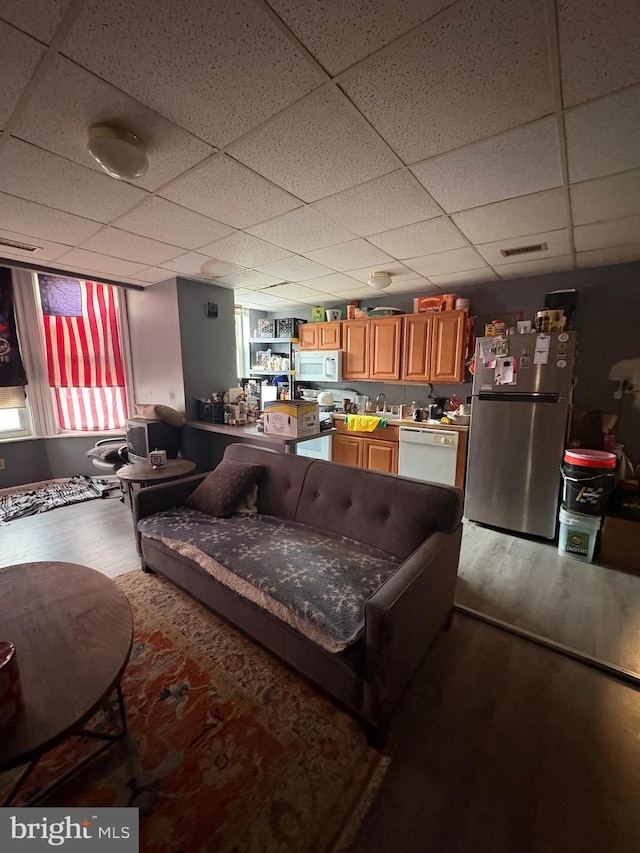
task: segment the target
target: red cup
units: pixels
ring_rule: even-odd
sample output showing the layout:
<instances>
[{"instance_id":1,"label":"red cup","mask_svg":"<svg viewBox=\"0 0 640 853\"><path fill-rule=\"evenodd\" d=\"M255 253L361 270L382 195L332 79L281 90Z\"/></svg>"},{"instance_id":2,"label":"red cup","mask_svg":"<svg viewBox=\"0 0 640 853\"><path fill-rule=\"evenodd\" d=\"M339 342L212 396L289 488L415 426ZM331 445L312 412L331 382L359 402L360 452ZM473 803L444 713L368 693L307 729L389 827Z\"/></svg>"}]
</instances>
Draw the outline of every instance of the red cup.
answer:
<instances>
[{"instance_id":1,"label":"red cup","mask_svg":"<svg viewBox=\"0 0 640 853\"><path fill-rule=\"evenodd\" d=\"M9 725L17 719L23 710L23 702L15 647L13 643L0 640L0 727Z\"/></svg>"}]
</instances>

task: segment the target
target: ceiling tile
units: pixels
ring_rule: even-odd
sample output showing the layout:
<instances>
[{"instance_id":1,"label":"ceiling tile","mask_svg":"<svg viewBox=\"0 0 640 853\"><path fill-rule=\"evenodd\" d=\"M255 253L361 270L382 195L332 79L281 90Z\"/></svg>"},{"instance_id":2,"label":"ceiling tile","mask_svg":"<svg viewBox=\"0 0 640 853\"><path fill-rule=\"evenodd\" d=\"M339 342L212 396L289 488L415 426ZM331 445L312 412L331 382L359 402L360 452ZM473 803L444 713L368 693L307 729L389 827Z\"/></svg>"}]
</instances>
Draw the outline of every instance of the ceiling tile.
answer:
<instances>
[{"instance_id":1,"label":"ceiling tile","mask_svg":"<svg viewBox=\"0 0 640 853\"><path fill-rule=\"evenodd\" d=\"M236 228L246 228L300 206L300 202L292 196L229 158L221 154L175 181L158 194L186 207Z\"/></svg>"},{"instance_id":2,"label":"ceiling tile","mask_svg":"<svg viewBox=\"0 0 640 853\"><path fill-rule=\"evenodd\" d=\"M14 135L90 168L102 171L87 150L87 128L96 123L114 123L138 135L147 144L149 165L144 175L130 182L147 189L155 190L212 154L215 149L169 121L63 57L58 56L55 64L41 82L20 118Z\"/></svg>"},{"instance_id":3,"label":"ceiling tile","mask_svg":"<svg viewBox=\"0 0 640 853\"><path fill-rule=\"evenodd\" d=\"M36 41L23 33L0 21L0 78L2 82L0 86L0 128L4 126L16 105L45 51L44 47Z\"/></svg>"},{"instance_id":4,"label":"ceiling tile","mask_svg":"<svg viewBox=\"0 0 640 853\"><path fill-rule=\"evenodd\" d=\"M640 243L637 244L613 247L585 252L581 252L576 255L576 263L578 268L584 268L597 267L621 263L627 263L636 261L640 261Z\"/></svg>"},{"instance_id":5,"label":"ceiling tile","mask_svg":"<svg viewBox=\"0 0 640 853\"><path fill-rule=\"evenodd\" d=\"M558 0L558 19L563 98L565 106L571 106L615 91L640 81L640 51L638 47L638 35L640 31L640 6L636 0L599 0L598 4L590 0Z\"/></svg>"},{"instance_id":6,"label":"ceiling tile","mask_svg":"<svg viewBox=\"0 0 640 853\"><path fill-rule=\"evenodd\" d=\"M82 248L119 258L149 265L157 265L177 256L183 254L183 249L123 231L117 228L108 227L91 237L83 243Z\"/></svg>"},{"instance_id":7,"label":"ceiling tile","mask_svg":"<svg viewBox=\"0 0 640 853\"><path fill-rule=\"evenodd\" d=\"M163 268L188 275L204 276L203 268L205 264L211 261L211 257L194 252L188 252L162 264Z\"/></svg>"},{"instance_id":8,"label":"ceiling tile","mask_svg":"<svg viewBox=\"0 0 640 853\"><path fill-rule=\"evenodd\" d=\"M368 286L364 287L355 285L356 287L334 295L334 302L340 300L348 300L355 299L364 300L379 299L384 296L384 292L378 289Z\"/></svg>"},{"instance_id":9,"label":"ceiling tile","mask_svg":"<svg viewBox=\"0 0 640 853\"><path fill-rule=\"evenodd\" d=\"M406 260L407 266L419 273L433 280L433 276L446 273L478 269L483 266L483 260L473 248L462 248L454 250Z\"/></svg>"},{"instance_id":10,"label":"ceiling tile","mask_svg":"<svg viewBox=\"0 0 640 853\"><path fill-rule=\"evenodd\" d=\"M394 282L401 282L415 279L416 275L415 271L410 269L398 261L394 261L390 263L380 264L376 264L375 271L389 272L392 276ZM367 282L371 267L367 266L365 267L348 271L348 276L362 282Z\"/></svg>"},{"instance_id":11,"label":"ceiling tile","mask_svg":"<svg viewBox=\"0 0 640 853\"><path fill-rule=\"evenodd\" d=\"M515 238L507 239L476 245L477 251L492 265L515 263L523 260L522 256L516 255L509 257L504 257L501 253L502 248L506 250L539 243L547 243L547 249L537 252L527 253L526 260L535 260L558 255L571 254L570 234L568 228L559 230L525 235Z\"/></svg>"},{"instance_id":12,"label":"ceiling tile","mask_svg":"<svg viewBox=\"0 0 640 853\"><path fill-rule=\"evenodd\" d=\"M404 170L399 170L389 174L315 202L311 205L315 210L360 236L367 236L374 233L428 219L439 214L439 209L423 188Z\"/></svg>"},{"instance_id":13,"label":"ceiling tile","mask_svg":"<svg viewBox=\"0 0 640 853\"><path fill-rule=\"evenodd\" d=\"M495 265L495 269L502 279L510 279L514 277L540 275L547 273L565 271L574 269L573 255L567 254L548 258L532 259L511 264Z\"/></svg>"},{"instance_id":14,"label":"ceiling tile","mask_svg":"<svg viewBox=\"0 0 640 853\"><path fill-rule=\"evenodd\" d=\"M318 295L313 292L313 290L303 285L295 283L286 283L277 285L269 290L269 295L285 299L294 299L311 298Z\"/></svg>"},{"instance_id":15,"label":"ceiling tile","mask_svg":"<svg viewBox=\"0 0 640 853\"><path fill-rule=\"evenodd\" d=\"M393 258L361 238L304 253L306 256L313 260L324 264L331 269L344 272L348 270L360 268L364 265L375 265L392 262Z\"/></svg>"},{"instance_id":16,"label":"ceiling tile","mask_svg":"<svg viewBox=\"0 0 640 853\"><path fill-rule=\"evenodd\" d=\"M640 170L633 172L627 172L572 185L570 187L571 204L573 221L576 225L632 215L640 213Z\"/></svg>"},{"instance_id":17,"label":"ceiling tile","mask_svg":"<svg viewBox=\"0 0 640 853\"><path fill-rule=\"evenodd\" d=\"M301 281L318 277L329 274L333 271L329 268L306 258L297 256L292 256L283 260L260 266L257 271L289 281Z\"/></svg>"},{"instance_id":18,"label":"ceiling tile","mask_svg":"<svg viewBox=\"0 0 640 853\"><path fill-rule=\"evenodd\" d=\"M146 191L76 164L17 139L10 139L4 146L0 160L0 190L68 212L98 220L106 223L146 197Z\"/></svg>"},{"instance_id":19,"label":"ceiling tile","mask_svg":"<svg viewBox=\"0 0 640 853\"><path fill-rule=\"evenodd\" d=\"M339 297L335 294L331 294L319 292L315 292L311 297L300 297L298 300L306 305L334 305L338 299L342 299L345 297Z\"/></svg>"},{"instance_id":20,"label":"ceiling tile","mask_svg":"<svg viewBox=\"0 0 640 853\"><path fill-rule=\"evenodd\" d=\"M410 280L402 282L394 282L386 289L383 293L393 295L399 294L426 292L435 290L436 288L429 280L422 278L415 278Z\"/></svg>"},{"instance_id":21,"label":"ceiling tile","mask_svg":"<svg viewBox=\"0 0 640 853\"><path fill-rule=\"evenodd\" d=\"M398 160L387 147L355 113L341 92L332 87L325 87L308 97L229 149L229 154L305 201L312 201L361 183L397 168Z\"/></svg>"},{"instance_id":22,"label":"ceiling tile","mask_svg":"<svg viewBox=\"0 0 640 853\"><path fill-rule=\"evenodd\" d=\"M333 273L333 274L320 277L315 279L305 280L305 286L321 292L330 293L341 292L353 286L354 281L354 277L345 275L341 273Z\"/></svg>"},{"instance_id":23,"label":"ceiling tile","mask_svg":"<svg viewBox=\"0 0 640 853\"><path fill-rule=\"evenodd\" d=\"M487 0L481 3L468 0L452 7L407 39L364 62L341 78L340 84L358 107L407 164L417 161L530 121L552 112L552 106L543 4L540 0Z\"/></svg>"},{"instance_id":24,"label":"ceiling tile","mask_svg":"<svg viewBox=\"0 0 640 853\"><path fill-rule=\"evenodd\" d=\"M4 245L0 245L0 255L5 257L18 258L24 260L30 260L37 264L55 259L69 251L70 246L51 242L10 231L0 230L0 239L4 240L11 241L38 247L38 252L32 252Z\"/></svg>"},{"instance_id":25,"label":"ceiling tile","mask_svg":"<svg viewBox=\"0 0 640 853\"><path fill-rule=\"evenodd\" d=\"M133 210L117 220L117 227L121 229L164 242L172 243L187 249L195 249L207 243L233 233L233 228L156 196L145 201Z\"/></svg>"},{"instance_id":26,"label":"ceiling tile","mask_svg":"<svg viewBox=\"0 0 640 853\"><path fill-rule=\"evenodd\" d=\"M640 87L636 87L575 108L565 114L569 179L573 183L634 168L640 166Z\"/></svg>"},{"instance_id":27,"label":"ceiling tile","mask_svg":"<svg viewBox=\"0 0 640 853\"><path fill-rule=\"evenodd\" d=\"M332 244L349 240L353 236L350 232L326 218L309 207L302 207L277 218L248 229L249 233L282 247L292 252L303 252L308 251Z\"/></svg>"},{"instance_id":28,"label":"ceiling tile","mask_svg":"<svg viewBox=\"0 0 640 853\"><path fill-rule=\"evenodd\" d=\"M223 276L217 280L233 288L264 288L282 282L283 278L269 275L251 270L246 270L235 274Z\"/></svg>"},{"instance_id":29,"label":"ceiling tile","mask_svg":"<svg viewBox=\"0 0 640 853\"><path fill-rule=\"evenodd\" d=\"M628 244L640 243L640 215L622 218L603 222L599 222L576 226L574 230L574 238L576 251L580 252Z\"/></svg>"},{"instance_id":30,"label":"ceiling tile","mask_svg":"<svg viewBox=\"0 0 640 853\"><path fill-rule=\"evenodd\" d=\"M226 144L264 121L301 97L323 81L322 75L308 63L274 23L251 0L236 0L231 4L224 0L185 0L179 4L165 3L159 9L156 0L113 0L107 4L99 0L89 0L63 47L63 52L146 105L161 112L179 125L217 146Z\"/></svg>"},{"instance_id":31,"label":"ceiling tile","mask_svg":"<svg viewBox=\"0 0 640 853\"><path fill-rule=\"evenodd\" d=\"M392 5L386 0L368 0L367 4L359 0L343 0L339 3L302 3L297 0L270 0L269 4L300 39L314 56L332 76L337 74L428 19L453 2L453 0L397 0Z\"/></svg>"},{"instance_id":32,"label":"ceiling tile","mask_svg":"<svg viewBox=\"0 0 640 853\"><path fill-rule=\"evenodd\" d=\"M478 269L469 270L462 272L449 273L438 275L430 275L430 280L435 285L439 287L461 286L470 285L478 283L497 280L498 278L495 272L487 267L483 267Z\"/></svg>"},{"instance_id":33,"label":"ceiling tile","mask_svg":"<svg viewBox=\"0 0 640 853\"><path fill-rule=\"evenodd\" d=\"M57 27L72 0L49 0L45 3L40 0L3 0L0 9L0 17L32 35L44 42L49 43Z\"/></svg>"},{"instance_id":34,"label":"ceiling tile","mask_svg":"<svg viewBox=\"0 0 640 853\"><path fill-rule=\"evenodd\" d=\"M451 217L465 235L474 243L485 243L544 230L552 230L568 227L564 190L560 189L554 189L503 201L458 213Z\"/></svg>"},{"instance_id":35,"label":"ceiling tile","mask_svg":"<svg viewBox=\"0 0 640 853\"><path fill-rule=\"evenodd\" d=\"M459 211L559 186L562 182L555 119L549 118L424 162L411 168L414 174L447 212Z\"/></svg>"},{"instance_id":36,"label":"ceiling tile","mask_svg":"<svg viewBox=\"0 0 640 853\"><path fill-rule=\"evenodd\" d=\"M202 274L218 279L228 275L239 273L245 271L241 266L221 261L217 259L210 259L202 265Z\"/></svg>"},{"instance_id":37,"label":"ceiling tile","mask_svg":"<svg viewBox=\"0 0 640 853\"><path fill-rule=\"evenodd\" d=\"M0 192L0 222L9 223L20 232L38 237L73 246L83 241L101 228L103 224L46 207L42 205Z\"/></svg>"},{"instance_id":38,"label":"ceiling tile","mask_svg":"<svg viewBox=\"0 0 640 853\"><path fill-rule=\"evenodd\" d=\"M74 248L56 262L58 266L72 265L74 269L84 269L88 272L98 272L106 275L123 276L129 276L144 269L145 265L122 260L82 249Z\"/></svg>"},{"instance_id":39,"label":"ceiling tile","mask_svg":"<svg viewBox=\"0 0 640 853\"><path fill-rule=\"evenodd\" d=\"M213 257L235 263L245 267L251 267L285 258L290 254L288 251L243 232L237 232L208 245L201 247L200 251Z\"/></svg>"},{"instance_id":40,"label":"ceiling tile","mask_svg":"<svg viewBox=\"0 0 640 853\"><path fill-rule=\"evenodd\" d=\"M131 277L135 280L150 283L155 283L167 280L173 277L170 271L160 268L150 268L140 271Z\"/></svg>"},{"instance_id":41,"label":"ceiling tile","mask_svg":"<svg viewBox=\"0 0 640 853\"><path fill-rule=\"evenodd\" d=\"M468 245L467 241L458 230L446 217L439 217L370 236L369 241L396 258L403 259L456 248Z\"/></svg>"},{"instance_id":42,"label":"ceiling tile","mask_svg":"<svg viewBox=\"0 0 640 853\"><path fill-rule=\"evenodd\" d=\"M273 306L274 308L279 305L284 304L284 300L270 295L262 291L249 291L246 295L243 294L241 298L239 294L236 297L236 302L241 301L241 304L246 304L260 306Z\"/></svg>"}]
</instances>

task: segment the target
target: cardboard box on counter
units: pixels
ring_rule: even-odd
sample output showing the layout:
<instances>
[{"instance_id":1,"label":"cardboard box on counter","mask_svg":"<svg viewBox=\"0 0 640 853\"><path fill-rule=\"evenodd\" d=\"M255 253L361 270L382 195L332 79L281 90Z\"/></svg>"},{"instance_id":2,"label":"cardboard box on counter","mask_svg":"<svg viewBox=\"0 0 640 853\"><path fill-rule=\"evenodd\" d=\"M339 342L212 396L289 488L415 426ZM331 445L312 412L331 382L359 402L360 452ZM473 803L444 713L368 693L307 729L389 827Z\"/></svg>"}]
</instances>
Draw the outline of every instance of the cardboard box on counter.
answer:
<instances>
[{"instance_id":1,"label":"cardboard box on counter","mask_svg":"<svg viewBox=\"0 0 640 853\"><path fill-rule=\"evenodd\" d=\"M263 418L265 434L271 434L291 438L298 438L318 434L320 430L319 423L319 408L317 404L302 400L290 400L286 401L279 401L265 402Z\"/></svg>"},{"instance_id":2,"label":"cardboard box on counter","mask_svg":"<svg viewBox=\"0 0 640 853\"><path fill-rule=\"evenodd\" d=\"M605 516L600 536L598 556L598 561L607 566L618 568L640 575L640 520L609 516Z\"/></svg>"}]
</instances>

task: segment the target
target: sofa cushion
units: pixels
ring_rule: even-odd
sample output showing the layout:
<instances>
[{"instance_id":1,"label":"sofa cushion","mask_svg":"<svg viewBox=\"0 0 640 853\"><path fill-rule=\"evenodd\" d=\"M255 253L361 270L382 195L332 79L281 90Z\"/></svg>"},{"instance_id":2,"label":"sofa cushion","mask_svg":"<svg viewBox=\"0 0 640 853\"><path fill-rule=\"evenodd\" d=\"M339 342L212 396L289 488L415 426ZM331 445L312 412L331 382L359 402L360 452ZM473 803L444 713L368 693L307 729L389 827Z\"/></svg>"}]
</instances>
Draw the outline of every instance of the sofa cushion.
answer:
<instances>
[{"instance_id":1,"label":"sofa cushion","mask_svg":"<svg viewBox=\"0 0 640 853\"><path fill-rule=\"evenodd\" d=\"M184 556L194 561L221 583L262 607L329 651L339 652L358 639L364 629L364 602L398 569L398 563L380 550L316 528L265 515L235 516L225 519L214 518L181 506L140 520L138 529L144 537L158 539Z\"/></svg>"},{"instance_id":2,"label":"sofa cushion","mask_svg":"<svg viewBox=\"0 0 640 853\"><path fill-rule=\"evenodd\" d=\"M222 518L229 517L248 494L257 481L262 469L261 465L223 459L219 464L190 495L186 502L189 507L211 516Z\"/></svg>"}]
</instances>

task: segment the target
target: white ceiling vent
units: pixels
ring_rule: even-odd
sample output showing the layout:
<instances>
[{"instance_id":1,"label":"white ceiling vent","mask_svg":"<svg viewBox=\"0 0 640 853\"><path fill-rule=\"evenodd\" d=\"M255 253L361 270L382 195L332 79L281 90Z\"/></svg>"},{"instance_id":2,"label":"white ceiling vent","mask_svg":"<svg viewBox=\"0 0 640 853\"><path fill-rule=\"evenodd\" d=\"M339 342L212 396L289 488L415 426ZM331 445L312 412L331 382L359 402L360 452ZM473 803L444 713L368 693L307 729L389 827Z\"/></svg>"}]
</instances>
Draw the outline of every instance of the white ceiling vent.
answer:
<instances>
[{"instance_id":1,"label":"white ceiling vent","mask_svg":"<svg viewBox=\"0 0 640 853\"><path fill-rule=\"evenodd\" d=\"M523 255L528 253L544 251L548 249L548 243L540 243L534 244L507 249L500 249L502 257L510 257L516 255Z\"/></svg>"},{"instance_id":2,"label":"white ceiling vent","mask_svg":"<svg viewBox=\"0 0 640 853\"><path fill-rule=\"evenodd\" d=\"M41 247L34 246L27 244L23 244L18 242L2 239L0 237L0 246L8 247L14 249L30 252L35 252L40 251Z\"/></svg>"}]
</instances>

